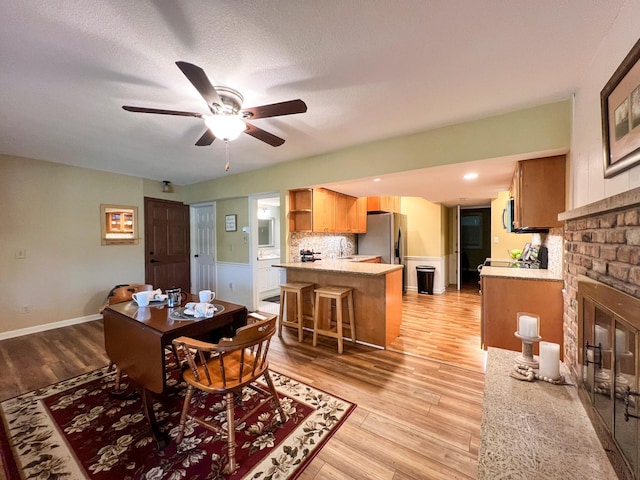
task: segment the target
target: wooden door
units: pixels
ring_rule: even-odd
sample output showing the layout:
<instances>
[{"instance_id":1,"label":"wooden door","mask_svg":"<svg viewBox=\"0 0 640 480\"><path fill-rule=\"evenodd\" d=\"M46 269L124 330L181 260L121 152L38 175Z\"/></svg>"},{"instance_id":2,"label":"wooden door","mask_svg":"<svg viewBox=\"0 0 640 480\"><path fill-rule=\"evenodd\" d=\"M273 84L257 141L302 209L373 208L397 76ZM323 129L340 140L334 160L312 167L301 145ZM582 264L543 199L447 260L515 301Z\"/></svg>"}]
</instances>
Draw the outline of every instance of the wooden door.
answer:
<instances>
[{"instance_id":1,"label":"wooden door","mask_svg":"<svg viewBox=\"0 0 640 480\"><path fill-rule=\"evenodd\" d=\"M145 282L163 290L177 286L186 292L190 292L190 255L189 250L190 240L189 207L179 202L162 200L145 197Z\"/></svg>"}]
</instances>

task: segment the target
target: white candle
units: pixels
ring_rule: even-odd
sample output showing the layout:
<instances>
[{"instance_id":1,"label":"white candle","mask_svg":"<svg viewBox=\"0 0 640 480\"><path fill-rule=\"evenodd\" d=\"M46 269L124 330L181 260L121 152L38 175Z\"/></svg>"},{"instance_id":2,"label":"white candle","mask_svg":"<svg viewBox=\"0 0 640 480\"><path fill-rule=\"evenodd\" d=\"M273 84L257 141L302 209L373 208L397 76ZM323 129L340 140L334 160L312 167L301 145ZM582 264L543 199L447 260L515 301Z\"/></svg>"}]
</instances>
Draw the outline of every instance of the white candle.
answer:
<instances>
[{"instance_id":1,"label":"white candle","mask_svg":"<svg viewBox=\"0 0 640 480\"><path fill-rule=\"evenodd\" d=\"M595 325L595 341L596 345L601 344L602 349L608 349L609 345L608 336L608 329L603 327L599 325Z\"/></svg>"},{"instance_id":2,"label":"white candle","mask_svg":"<svg viewBox=\"0 0 640 480\"><path fill-rule=\"evenodd\" d=\"M620 355L626 352L627 351L626 342L626 332L623 331L619 329L616 329L616 344L615 342L616 350L616 355Z\"/></svg>"},{"instance_id":3,"label":"white candle","mask_svg":"<svg viewBox=\"0 0 640 480\"><path fill-rule=\"evenodd\" d=\"M539 369L539 376L553 379L557 379L560 375L559 368L559 362L560 348L559 344L544 341L540 342Z\"/></svg>"},{"instance_id":4,"label":"white candle","mask_svg":"<svg viewBox=\"0 0 640 480\"><path fill-rule=\"evenodd\" d=\"M533 338L538 337L538 317L535 317L527 315L519 315L518 320L518 332L521 336L529 338Z\"/></svg>"}]
</instances>

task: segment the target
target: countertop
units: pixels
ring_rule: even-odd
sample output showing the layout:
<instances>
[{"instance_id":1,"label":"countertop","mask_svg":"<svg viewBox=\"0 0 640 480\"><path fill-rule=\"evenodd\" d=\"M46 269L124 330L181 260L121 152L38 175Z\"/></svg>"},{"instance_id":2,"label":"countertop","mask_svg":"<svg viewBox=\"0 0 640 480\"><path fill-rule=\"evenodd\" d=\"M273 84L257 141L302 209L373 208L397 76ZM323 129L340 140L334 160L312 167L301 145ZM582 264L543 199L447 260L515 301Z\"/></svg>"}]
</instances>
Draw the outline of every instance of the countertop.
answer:
<instances>
[{"instance_id":1,"label":"countertop","mask_svg":"<svg viewBox=\"0 0 640 480\"><path fill-rule=\"evenodd\" d=\"M350 274L371 275L375 276L382 275L404 268L401 264L391 264L369 263L363 262L356 257L367 258L375 258L375 256L368 257L366 256L354 256L357 258L320 260L315 262L297 262L274 264L272 266L288 269L311 270L332 272Z\"/></svg>"},{"instance_id":2,"label":"countertop","mask_svg":"<svg viewBox=\"0 0 640 480\"><path fill-rule=\"evenodd\" d=\"M512 267L499 267L483 266L480 272L480 277L498 277L505 278L526 279L550 281L563 281L562 275L547 269L536 269Z\"/></svg>"},{"instance_id":3,"label":"countertop","mask_svg":"<svg viewBox=\"0 0 640 480\"><path fill-rule=\"evenodd\" d=\"M477 479L484 480L504 478L529 480L548 479L618 479L578 397L576 386L555 385L540 381L528 382L517 380L509 376L519 352L489 347L485 380ZM561 373L570 380L566 367L561 363Z\"/></svg>"}]
</instances>

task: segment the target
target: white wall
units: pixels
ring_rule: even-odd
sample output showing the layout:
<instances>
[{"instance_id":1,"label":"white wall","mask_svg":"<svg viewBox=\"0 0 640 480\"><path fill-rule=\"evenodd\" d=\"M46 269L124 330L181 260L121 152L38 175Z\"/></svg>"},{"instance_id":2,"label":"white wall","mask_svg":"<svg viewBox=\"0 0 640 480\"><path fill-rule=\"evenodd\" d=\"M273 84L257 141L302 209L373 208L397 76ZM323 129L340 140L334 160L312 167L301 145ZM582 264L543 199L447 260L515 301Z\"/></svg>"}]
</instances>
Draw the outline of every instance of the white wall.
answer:
<instances>
[{"instance_id":1,"label":"white wall","mask_svg":"<svg viewBox=\"0 0 640 480\"><path fill-rule=\"evenodd\" d=\"M570 170L571 182L569 208L575 208L640 186L640 165L609 179L604 179L603 169L602 137L600 103L600 92L640 36L640 0L628 0L622 8L614 23L597 51L593 53L593 58L587 70L579 76L581 81L575 95L573 136L570 157Z\"/></svg>"}]
</instances>

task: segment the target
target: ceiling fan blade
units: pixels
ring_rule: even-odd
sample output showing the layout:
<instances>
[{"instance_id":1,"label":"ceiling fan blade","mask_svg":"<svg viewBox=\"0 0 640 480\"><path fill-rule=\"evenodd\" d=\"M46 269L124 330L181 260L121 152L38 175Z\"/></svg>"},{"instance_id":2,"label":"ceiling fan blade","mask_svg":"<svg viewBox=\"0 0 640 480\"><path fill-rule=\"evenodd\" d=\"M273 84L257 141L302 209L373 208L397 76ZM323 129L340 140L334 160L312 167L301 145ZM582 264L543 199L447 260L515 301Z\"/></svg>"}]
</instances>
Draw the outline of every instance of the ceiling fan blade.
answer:
<instances>
[{"instance_id":1,"label":"ceiling fan blade","mask_svg":"<svg viewBox=\"0 0 640 480\"><path fill-rule=\"evenodd\" d=\"M253 120L263 118L294 114L301 113L305 113L307 110L307 106L305 102L299 99L293 100L278 103L242 109L242 114L244 115L248 114L246 118L249 118Z\"/></svg>"},{"instance_id":2,"label":"ceiling fan blade","mask_svg":"<svg viewBox=\"0 0 640 480\"><path fill-rule=\"evenodd\" d=\"M161 109L149 108L129 106L123 106L122 108L127 111L134 112L145 113L160 114L182 116L187 116L201 118L204 116L200 113L192 112L178 111Z\"/></svg>"},{"instance_id":3,"label":"ceiling fan blade","mask_svg":"<svg viewBox=\"0 0 640 480\"><path fill-rule=\"evenodd\" d=\"M214 134L212 133L210 129L207 128L203 135L200 138L195 144L197 146L206 146L211 145L216 138Z\"/></svg>"},{"instance_id":4,"label":"ceiling fan blade","mask_svg":"<svg viewBox=\"0 0 640 480\"><path fill-rule=\"evenodd\" d=\"M177 61L176 64L193 85L203 98L204 98L212 112L213 113L217 113L213 110L212 105L216 104L220 106L224 106L217 92L211 83L203 69L193 64L181 61Z\"/></svg>"},{"instance_id":5,"label":"ceiling fan blade","mask_svg":"<svg viewBox=\"0 0 640 480\"><path fill-rule=\"evenodd\" d=\"M246 133L274 147L280 146L285 143L285 140L272 134L253 125L247 122L245 122L247 126Z\"/></svg>"}]
</instances>

